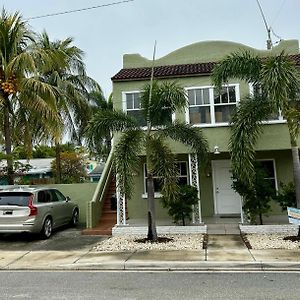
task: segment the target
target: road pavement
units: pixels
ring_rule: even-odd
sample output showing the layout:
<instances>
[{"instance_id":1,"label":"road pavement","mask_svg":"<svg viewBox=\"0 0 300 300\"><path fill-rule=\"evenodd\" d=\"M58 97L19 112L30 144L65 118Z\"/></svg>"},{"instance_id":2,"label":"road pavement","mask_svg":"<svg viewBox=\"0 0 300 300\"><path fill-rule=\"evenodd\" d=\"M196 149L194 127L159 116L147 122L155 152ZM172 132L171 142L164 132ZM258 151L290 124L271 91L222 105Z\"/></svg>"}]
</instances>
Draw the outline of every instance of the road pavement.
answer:
<instances>
[{"instance_id":1,"label":"road pavement","mask_svg":"<svg viewBox=\"0 0 300 300\"><path fill-rule=\"evenodd\" d=\"M264 272L246 273L234 273L228 272L224 273L208 272L203 273L181 272L122 272L76 271L43 272L29 271L7 272L0 272L0 299L7 299L101 299L149 299L153 300L160 299L168 300L197 299L297 299L300 292L300 274L292 273L268 273Z\"/></svg>"}]
</instances>

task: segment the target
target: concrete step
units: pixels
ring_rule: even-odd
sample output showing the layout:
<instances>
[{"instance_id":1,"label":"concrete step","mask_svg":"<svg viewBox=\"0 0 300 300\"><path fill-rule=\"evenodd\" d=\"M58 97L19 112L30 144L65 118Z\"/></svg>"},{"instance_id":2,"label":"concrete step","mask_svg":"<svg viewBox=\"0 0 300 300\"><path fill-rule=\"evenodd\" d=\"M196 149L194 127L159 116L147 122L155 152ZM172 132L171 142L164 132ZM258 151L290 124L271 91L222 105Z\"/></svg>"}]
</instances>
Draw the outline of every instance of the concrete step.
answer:
<instances>
[{"instance_id":1,"label":"concrete step","mask_svg":"<svg viewBox=\"0 0 300 300\"><path fill-rule=\"evenodd\" d=\"M230 235L234 234L236 235L240 235L240 231L239 226L238 224L228 224L230 223L221 224L217 223L219 224L207 224L207 233L211 235L215 234L220 235L220 234L223 235L229 234Z\"/></svg>"}]
</instances>

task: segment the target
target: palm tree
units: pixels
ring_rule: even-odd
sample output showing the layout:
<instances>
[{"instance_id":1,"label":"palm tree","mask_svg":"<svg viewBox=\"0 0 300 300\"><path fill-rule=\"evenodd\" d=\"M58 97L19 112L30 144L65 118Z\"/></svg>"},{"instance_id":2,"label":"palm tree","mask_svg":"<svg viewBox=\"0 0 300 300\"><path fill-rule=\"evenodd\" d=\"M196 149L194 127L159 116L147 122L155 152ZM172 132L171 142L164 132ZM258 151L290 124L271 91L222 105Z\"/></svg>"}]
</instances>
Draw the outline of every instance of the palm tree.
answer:
<instances>
[{"instance_id":1,"label":"palm tree","mask_svg":"<svg viewBox=\"0 0 300 300\"><path fill-rule=\"evenodd\" d=\"M240 180L246 184L253 184L254 171L255 146L258 138L263 130L262 120L266 120L275 115L280 111L286 120L289 131L293 162L294 181L296 188L297 207L300 208L300 175L299 148L297 144L297 138L299 134L300 126L300 114L298 98L300 74L294 62L291 58L283 53L262 58L247 51L231 54L214 67L212 76L214 84L219 87L231 78L235 78L240 79L252 84L257 92L242 101L232 119L230 146L233 170Z\"/></svg>"},{"instance_id":2,"label":"palm tree","mask_svg":"<svg viewBox=\"0 0 300 300\"><path fill-rule=\"evenodd\" d=\"M170 138L180 142L190 147L191 151L196 153L199 159L203 161L208 151L208 144L202 133L198 128L194 128L184 123L178 122L172 122L171 115L177 111L183 110L187 105L187 98L184 90L173 82L166 82L160 83L154 80L153 84L146 85L141 94L141 106L144 117L147 122L147 127L145 131L138 125L137 121L122 111L112 110L101 110L96 113L92 119L89 126L89 136L100 135L106 132L108 128L113 132L121 132L114 150L114 159L118 181L118 185L121 195L124 195L127 200L132 197L133 189L133 182L134 174L140 166L141 156L143 150L146 156L147 174L148 212L148 233L147 238L152 241L157 241L157 235L155 217L154 186L153 175L161 179L162 185L162 191L165 197L171 201L175 201L179 195L179 189L177 179L177 169L175 156L167 143L166 138Z\"/></svg>"},{"instance_id":3,"label":"palm tree","mask_svg":"<svg viewBox=\"0 0 300 300\"><path fill-rule=\"evenodd\" d=\"M51 51L47 53L39 48L33 47L34 38L34 34L18 13L10 15L3 9L0 18L0 108L2 117L1 120L1 127L3 131L7 165L7 176L8 184L14 184L13 170L12 143L13 145L12 129L13 123L16 119L15 111L22 108L25 114L29 112L38 113L40 119L52 120L55 123L59 121L55 110L54 101L57 92L53 87L46 83L41 81L38 75L38 67L41 63L45 66L50 64Z\"/></svg>"},{"instance_id":4,"label":"palm tree","mask_svg":"<svg viewBox=\"0 0 300 300\"><path fill-rule=\"evenodd\" d=\"M59 116L64 122L63 127L59 127L55 126L50 129L50 134L53 136L56 147L56 151L57 181L60 182L61 177L60 158L60 142L64 133L63 128L71 135L71 139L81 145L81 134L82 130L86 125L88 121L89 103L89 90L100 91L100 87L94 80L87 76L83 59L83 51L77 47L73 45L73 38L67 38L64 40L50 41L48 34L44 31L40 36L36 46L47 52L54 53L52 67L45 66L40 74L43 81L56 88L60 93L56 100L56 106Z\"/></svg>"},{"instance_id":5,"label":"palm tree","mask_svg":"<svg viewBox=\"0 0 300 300\"><path fill-rule=\"evenodd\" d=\"M101 135L96 135L96 132L93 132L91 136L89 136L88 126L83 129L83 133L87 138L89 145L90 150L96 154L99 157L106 159L111 150L112 132L107 128L106 132L101 132ZM89 96L90 102L90 119L99 111L104 110L109 111L107 110L113 111L112 93L107 100L101 90L99 91L91 91Z\"/></svg>"}]
</instances>

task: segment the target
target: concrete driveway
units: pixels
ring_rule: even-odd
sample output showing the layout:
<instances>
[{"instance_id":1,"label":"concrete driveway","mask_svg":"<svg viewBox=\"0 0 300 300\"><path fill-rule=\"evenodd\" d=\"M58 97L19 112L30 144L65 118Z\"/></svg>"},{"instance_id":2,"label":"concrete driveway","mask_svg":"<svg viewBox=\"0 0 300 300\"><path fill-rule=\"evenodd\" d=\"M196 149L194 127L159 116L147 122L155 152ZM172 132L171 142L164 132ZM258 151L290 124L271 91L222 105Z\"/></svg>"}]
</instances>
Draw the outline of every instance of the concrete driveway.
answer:
<instances>
[{"instance_id":1,"label":"concrete driveway","mask_svg":"<svg viewBox=\"0 0 300 300\"><path fill-rule=\"evenodd\" d=\"M63 228L54 232L50 239L46 240L41 240L37 235L25 234L12 234L14 235L2 234L0 236L0 251L67 251L87 251L91 249L96 243L105 239L107 237L81 235L81 229L77 228Z\"/></svg>"}]
</instances>

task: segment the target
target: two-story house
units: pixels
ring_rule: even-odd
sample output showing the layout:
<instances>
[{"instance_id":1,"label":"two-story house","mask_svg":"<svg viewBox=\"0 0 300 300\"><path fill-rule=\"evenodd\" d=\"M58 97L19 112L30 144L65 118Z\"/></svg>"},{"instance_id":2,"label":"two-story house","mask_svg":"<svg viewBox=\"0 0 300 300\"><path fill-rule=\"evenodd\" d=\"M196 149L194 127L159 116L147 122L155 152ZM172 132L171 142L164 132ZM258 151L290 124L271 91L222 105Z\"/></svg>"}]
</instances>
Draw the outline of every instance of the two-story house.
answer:
<instances>
[{"instance_id":1,"label":"two-story house","mask_svg":"<svg viewBox=\"0 0 300 300\"><path fill-rule=\"evenodd\" d=\"M218 41L199 42L179 49L155 61L154 76L156 80L167 80L176 81L186 89L189 105L184 113L176 113L173 117L191 124L202 129L209 143L210 153L210 166L200 170L194 157L182 144L172 143L172 150L177 154L180 182L194 185L198 187L200 195L199 205L195 209L194 222L204 222L206 217L221 216L221 217L241 215L241 197L232 190L232 178L228 145L230 133L229 122L231 112L247 94L251 93L251 86L244 82L232 80L219 92L212 84L210 76L214 65L228 54L243 49L250 50L264 57L273 54L279 54L282 50L291 55L300 65L300 58L298 41L291 40L281 42L271 50L257 50L238 43ZM293 180L292 173L292 166L291 149L286 122L279 113L279 116L273 120L266 121L262 135L257 144L257 157L268 172L268 178L277 189L280 182L286 183ZM116 75L112 77L114 108L125 111L126 113L139 120L141 126L145 125L141 117L140 94L145 84L150 82L152 61L137 54L125 54L123 58L123 67ZM119 197L118 202L118 224L126 224L125 209L127 212L130 220L141 219L147 220L146 181L145 161L141 164L135 179L135 187L133 199L129 201ZM159 185L157 185L157 220L169 219L166 210L161 207L159 200ZM280 214L280 208L273 202L271 214Z\"/></svg>"}]
</instances>

